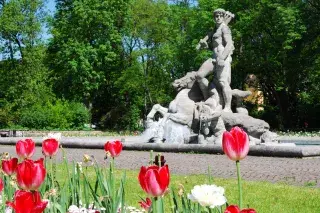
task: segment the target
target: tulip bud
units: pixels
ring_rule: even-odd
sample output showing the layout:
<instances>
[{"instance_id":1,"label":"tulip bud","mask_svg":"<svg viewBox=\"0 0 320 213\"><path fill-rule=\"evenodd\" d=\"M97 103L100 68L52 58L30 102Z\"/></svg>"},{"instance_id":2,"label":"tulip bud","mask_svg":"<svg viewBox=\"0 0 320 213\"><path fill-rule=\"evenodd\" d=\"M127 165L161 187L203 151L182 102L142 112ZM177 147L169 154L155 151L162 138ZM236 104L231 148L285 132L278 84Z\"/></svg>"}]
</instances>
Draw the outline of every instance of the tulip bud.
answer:
<instances>
[{"instance_id":1,"label":"tulip bud","mask_svg":"<svg viewBox=\"0 0 320 213\"><path fill-rule=\"evenodd\" d=\"M19 157L24 159L32 157L35 151L35 142L31 139L27 139L23 140L19 140L16 145L16 152Z\"/></svg>"},{"instance_id":2,"label":"tulip bud","mask_svg":"<svg viewBox=\"0 0 320 213\"><path fill-rule=\"evenodd\" d=\"M233 127L230 132L226 131L223 134L222 144L224 153L232 160L237 161L241 160L246 157L249 151L249 139L247 133L240 128L238 127Z\"/></svg>"},{"instance_id":3,"label":"tulip bud","mask_svg":"<svg viewBox=\"0 0 320 213\"><path fill-rule=\"evenodd\" d=\"M184 187L181 183L180 185L179 183L178 188L179 186L178 191L178 195L181 196L184 194Z\"/></svg>"},{"instance_id":4,"label":"tulip bud","mask_svg":"<svg viewBox=\"0 0 320 213\"><path fill-rule=\"evenodd\" d=\"M141 208L142 208L147 211L149 211L150 207L152 206L152 202L150 198L146 198L146 200L141 200L143 201L137 202L140 204Z\"/></svg>"},{"instance_id":5,"label":"tulip bud","mask_svg":"<svg viewBox=\"0 0 320 213\"><path fill-rule=\"evenodd\" d=\"M108 154L109 152L110 156L114 158L115 157L119 156L122 150L123 146L121 142L122 141L106 141L108 142L104 145L104 149Z\"/></svg>"},{"instance_id":6,"label":"tulip bud","mask_svg":"<svg viewBox=\"0 0 320 213\"><path fill-rule=\"evenodd\" d=\"M91 162L92 161L91 157L87 154L84 154L83 157L83 162L86 163Z\"/></svg>"},{"instance_id":7,"label":"tulip bud","mask_svg":"<svg viewBox=\"0 0 320 213\"><path fill-rule=\"evenodd\" d=\"M237 206L235 205L232 205L228 206L224 213L256 213L256 210L251 208L249 209L250 208L239 210L241 209Z\"/></svg>"},{"instance_id":8,"label":"tulip bud","mask_svg":"<svg viewBox=\"0 0 320 213\"><path fill-rule=\"evenodd\" d=\"M82 166L82 162L77 162L76 164L76 168L75 173L77 173L78 169L80 173L83 173Z\"/></svg>"},{"instance_id":9,"label":"tulip bud","mask_svg":"<svg viewBox=\"0 0 320 213\"><path fill-rule=\"evenodd\" d=\"M46 201L41 200L41 198L40 193L36 191L32 192L20 190L17 190L14 195L14 199L13 202L7 202L6 204L12 208L13 208L16 213L40 213L44 212L48 202Z\"/></svg>"},{"instance_id":10,"label":"tulip bud","mask_svg":"<svg viewBox=\"0 0 320 213\"><path fill-rule=\"evenodd\" d=\"M48 192L48 195L53 196L57 196L57 191L54 187L52 190L51 188Z\"/></svg>"},{"instance_id":11,"label":"tulip bud","mask_svg":"<svg viewBox=\"0 0 320 213\"><path fill-rule=\"evenodd\" d=\"M27 159L25 160L17 166L17 180L18 184L22 189L27 190L37 190L41 185L45 178L46 172L46 171L43 164L43 158L39 159L40 160L35 161Z\"/></svg>"},{"instance_id":12,"label":"tulip bud","mask_svg":"<svg viewBox=\"0 0 320 213\"><path fill-rule=\"evenodd\" d=\"M240 208L238 206L234 205L229 205L231 206L228 206L224 213L240 213Z\"/></svg>"},{"instance_id":13,"label":"tulip bud","mask_svg":"<svg viewBox=\"0 0 320 213\"><path fill-rule=\"evenodd\" d=\"M245 209L243 209L239 212L242 213L257 213L255 209L249 208Z\"/></svg>"},{"instance_id":14,"label":"tulip bud","mask_svg":"<svg viewBox=\"0 0 320 213\"><path fill-rule=\"evenodd\" d=\"M1 154L1 159L4 160L9 160L10 158L10 154L7 152L5 152Z\"/></svg>"},{"instance_id":15,"label":"tulip bud","mask_svg":"<svg viewBox=\"0 0 320 213\"><path fill-rule=\"evenodd\" d=\"M160 155L156 155L155 158L154 163L153 161L154 165L161 166L161 167L165 165L166 161L163 155L159 154Z\"/></svg>"},{"instance_id":16,"label":"tulip bud","mask_svg":"<svg viewBox=\"0 0 320 213\"><path fill-rule=\"evenodd\" d=\"M57 151L58 153L59 144L58 140L57 140L53 138L49 138L45 140L42 143L42 153L46 156L52 157L52 156L56 155Z\"/></svg>"},{"instance_id":17,"label":"tulip bud","mask_svg":"<svg viewBox=\"0 0 320 213\"><path fill-rule=\"evenodd\" d=\"M138 176L140 185L145 192L149 195L155 197L161 196L165 194L167 190L170 180L170 175L168 167L168 165L161 167L156 166L152 165L154 166L144 167L142 166L140 170L139 177Z\"/></svg>"},{"instance_id":18,"label":"tulip bud","mask_svg":"<svg viewBox=\"0 0 320 213\"><path fill-rule=\"evenodd\" d=\"M14 173L15 173L17 167L18 161L18 159L17 158L13 158L9 160L2 160L2 169L4 172L6 174L10 176Z\"/></svg>"}]
</instances>

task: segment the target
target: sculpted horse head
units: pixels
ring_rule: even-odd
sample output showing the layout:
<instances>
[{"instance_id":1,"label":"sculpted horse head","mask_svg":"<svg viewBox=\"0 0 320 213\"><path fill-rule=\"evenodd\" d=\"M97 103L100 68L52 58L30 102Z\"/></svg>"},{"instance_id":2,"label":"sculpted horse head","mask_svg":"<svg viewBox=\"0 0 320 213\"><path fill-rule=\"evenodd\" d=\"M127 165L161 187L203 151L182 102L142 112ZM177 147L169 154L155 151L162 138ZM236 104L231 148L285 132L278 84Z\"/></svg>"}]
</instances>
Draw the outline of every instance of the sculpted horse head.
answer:
<instances>
[{"instance_id":1,"label":"sculpted horse head","mask_svg":"<svg viewBox=\"0 0 320 213\"><path fill-rule=\"evenodd\" d=\"M186 88L189 89L191 89L196 80L196 72L192 71L193 72L188 72L186 75L179 79L175 80L172 84L174 88L178 91L179 91Z\"/></svg>"}]
</instances>

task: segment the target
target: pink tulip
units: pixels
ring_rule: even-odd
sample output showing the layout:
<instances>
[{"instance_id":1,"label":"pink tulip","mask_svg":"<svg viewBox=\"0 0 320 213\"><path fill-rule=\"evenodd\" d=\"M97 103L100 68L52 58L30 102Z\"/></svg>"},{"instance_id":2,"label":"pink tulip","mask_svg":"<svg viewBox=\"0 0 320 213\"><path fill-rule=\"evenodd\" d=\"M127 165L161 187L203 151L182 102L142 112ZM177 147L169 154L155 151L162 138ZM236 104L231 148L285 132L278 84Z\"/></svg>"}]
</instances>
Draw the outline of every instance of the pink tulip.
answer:
<instances>
[{"instance_id":1,"label":"pink tulip","mask_svg":"<svg viewBox=\"0 0 320 213\"><path fill-rule=\"evenodd\" d=\"M230 132L226 131L223 134L222 144L224 153L232 160L237 161L241 160L246 157L249 151L249 139L247 133L240 128L238 127L233 127Z\"/></svg>"},{"instance_id":2,"label":"pink tulip","mask_svg":"<svg viewBox=\"0 0 320 213\"><path fill-rule=\"evenodd\" d=\"M43 213L48 203L47 201L42 201L41 198L40 193L36 191L32 192L20 190L17 190L14 195L14 199L12 203L7 201L7 206L9 206L14 209L15 213Z\"/></svg>"},{"instance_id":3,"label":"pink tulip","mask_svg":"<svg viewBox=\"0 0 320 213\"><path fill-rule=\"evenodd\" d=\"M4 172L6 174L10 176L14 173L15 173L17 166L18 160L17 158L13 158L9 160L2 160L2 169Z\"/></svg>"},{"instance_id":4,"label":"pink tulip","mask_svg":"<svg viewBox=\"0 0 320 213\"><path fill-rule=\"evenodd\" d=\"M17 166L17 180L18 184L22 189L27 190L37 190L41 185L45 178L46 173L46 169L44 167L43 162L43 158L38 159L40 160L35 161L27 159L25 160Z\"/></svg>"},{"instance_id":5,"label":"pink tulip","mask_svg":"<svg viewBox=\"0 0 320 213\"><path fill-rule=\"evenodd\" d=\"M137 203L139 203L141 207L142 208L147 211L149 211L150 208L152 204L152 202L150 198L146 198L145 202L144 200L143 200Z\"/></svg>"},{"instance_id":6,"label":"pink tulip","mask_svg":"<svg viewBox=\"0 0 320 213\"><path fill-rule=\"evenodd\" d=\"M170 179L170 175L168 167L168 165L166 165L162 167L159 167L154 165L152 166L146 167L142 166L140 170L139 177L138 176L140 185L145 192L149 195L154 197L161 196L166 192L169 184Z\"/></svg>"},{"instance_id":7,"label":"pink tulip","mask_svg":"<svg viewBox=\"0 0 320 213\"><path fill-rule=\"evenodd\" d=\"M24 140L19 140L16 145L16 152L19 157L24 159L29 158L31 158L35 151L35 142L31 139L26 139Z\"/></svg>"},{"instance_id":8,"label":"pink tulip","mask_svg":"<svg viewBox=\"0 0 320 213\"><path fill-rule=\"evenodd\" d=\"M116 140L118 141L107 141L104 146L104 150L109 153L110 153L111 157L114 157L112 158L119 156L122 150L123 146L121 142L121 141Z\"/></svg>"},{"instance_id":9,"label":"pink tulip","mask_svg":"<svg viewBox=\"0 0 320 213\"><path fill-rule=\"evenodd\" d=\"M54 156L58 152L59 144L58 140L57 140L53 138L49 138L45 140L42 143L42 151L45 156L49 156L50 157Z\"/></svg>"},{"instance_id":10,"label":"pink tulip","mask_svg":"<svg viewBox=\"0 0 320 213\"><path fill-rule=\"evenodd\" d=\"M228 206L224 213L256 213L256 211L255 210L250 208L249 210L249 208L245 209L242 209L240 212L240 208L238 206L234 205L229 205L231 206Z\"/></svg>"}]
</instances>

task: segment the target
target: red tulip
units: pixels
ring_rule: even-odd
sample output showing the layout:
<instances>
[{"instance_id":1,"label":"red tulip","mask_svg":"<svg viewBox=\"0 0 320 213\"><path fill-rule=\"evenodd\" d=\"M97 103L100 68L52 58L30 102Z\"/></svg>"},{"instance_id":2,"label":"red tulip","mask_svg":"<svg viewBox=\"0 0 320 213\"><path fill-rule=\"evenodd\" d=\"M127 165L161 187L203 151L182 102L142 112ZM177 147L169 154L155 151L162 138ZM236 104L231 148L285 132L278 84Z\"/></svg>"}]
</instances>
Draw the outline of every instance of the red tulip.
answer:
<instances>
[{"instance_id":1,"label":"red tulip","mask_svg":"<svg viewBox=\"0 0 320 213\"><path fill-rule=\"evenodd\" d=\"M4 183L2 179L0 179L0 194L4 188Z\"/></svg>"},{"instance_id":2,"label":"red tulip","mask_svg":"<svg viewBox=\"0 0 320 213\"><path fill-rule=\"evenodd\" d=\"M150 198L146 198L145 202L144 200L143 200L137 203L139 203L141 207L141 208L146 209L144 210L149 211L150 208L152 204L152 202Z\"/></svg>"},{"instance_id":3,"label":"red tulip","mask_svg":"<svg viewBox=\"0 0 320 213\"><path fill-rule=\"evenodd\" d=\"M54 156L58 152L59 144L58 140L57 140L53 138L47 138L49 139L45 139L42 143L42 151L45 156L49 156L50 157Z\"/></svg>"},{"instance_id":4,"label":"red tulip","mask_svg":"<svg viewBox=\"0 0 320 213\"><path fill-rule=\"evenodd\" d=\"M246 157L249 151L249 139L247 133L240 128L238 127L233 127L230 132L226 131L223 134L222 144L224 153L232 160L237 161L241 160Z\"/></svg>"},{"instance_id":5,"label":"red tulip","mask_svg":"<svg viewBox=\"0 0 320 213\"><path fill-rule=\"evenodd\" d=\"M243 209L240 211L239 207L235 205L231 205L229 206L228 206L224 213L255 213L257 212L253 209L248 209L250 208L244 209Z\"/></svg>"},{"instance_id":6,"label":"red tulip","mask_svg":"<svg viewBox=\"0 0 320 213\"><path fill-rule=\"evenodd\" d=\"M145 192L151 196L155 197L163 195L166 191L168 187L170 179L170 175L168 167L168 165L166 165L162 167L160 167L153 165L154 166L144 167L142 166L140 170L139 177L139 182L142 188Z\"/></svg>"},{"instance_id":7,"label":"red tulip","mask_svg":"<svg viewBox=\"0 0 320 213\"><path fill-rule=\"evenodd\" d=\"M16 149L17 155L21 158L25 159L26 158L31 158L35 151L35 142L31 139L27 139L23 140L19 140L16 145Z\"/></svg>"},{"instance_id":8,"label":"red tulip","mask_svg":"<svg viewBox=\"0 0 320 213\"><path fill-rule=\"evenodd\" d=\"M228 206L224 213L240 213L240 208L238 206L234 205L229 205L231 206Z\"/></svg>"},{"instance_id":9,"label":"red tulip","mask_svg":"<svg viewBox=\"0 0 320 213\"><path fill-rule=\"evenodd\" d=\"M17 166L17 181L20 187L25 190L37 190L45 179L46 171L46 170L43 165L43 158L40 159L36 161L35 161L27 159L25 160Z\"/></svg>"},{"instance_id":10,"label":"red tulip","mask_svg":"<svg viewBox=\"0 0 320 213\"><path fill-rule=\"evenodd\" d=\"M2 169L4 172L6 174L10 176L14 173L15 173L17 166L18 160L17 158L13 158L9 160L2 160Z\"/></svg>"},{"instance_id":11,"label":"red tulip","mask_svg":"<svg viewBox=\"0 0 320 213\"><path fill-rule=\"evenodd\" d=\"M20 190L17 190L14 195L14 199L13 202L7 202L6 205L12 207L15 211L15 213L40 213L44 212L48 202L46 201L42 201L41 198L40 193L36 191L32 192Z\"/></svg>"},{"instance_id":12,"label":"red tulip","mask_svg":"<svg viewBox=\"0 0 320 213\"><path fill-rule=\"evenodd\" d=\"M110 153L111 157L115 157L119 156L122 150L123 145L122 145L121 141L107 141L107 142L104 146L104 150L109 153Z\"/></svg>"},{"instance_id":13,"label":"red tulip","mask_svg":"<svg viewBox=\"0 0 320 213\"><path fill-rule=\"evenodd\" d=\"M257 213L255 209L249 208L245 209L243 209L239 212L242 213Z\"/></svg>"}]
</instances>

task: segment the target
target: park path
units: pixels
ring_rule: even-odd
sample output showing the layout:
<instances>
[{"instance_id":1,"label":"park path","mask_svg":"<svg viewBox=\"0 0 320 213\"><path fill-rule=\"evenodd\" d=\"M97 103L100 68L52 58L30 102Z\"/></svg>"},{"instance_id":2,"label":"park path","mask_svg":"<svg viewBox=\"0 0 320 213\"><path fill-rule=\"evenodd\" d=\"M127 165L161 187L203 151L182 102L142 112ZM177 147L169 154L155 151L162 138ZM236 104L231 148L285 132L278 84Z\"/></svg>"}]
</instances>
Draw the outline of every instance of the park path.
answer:
<instances>
[{"instance_id":1,"label":"park path","mask_svg":"<svg viewBox=\"0 0 320 213\"><path fill-rule=\"evenodd\" d=\"M304 158L306 159L294 158L264 157L248 156L243 160L241 162L241 172L244 180L255 180L273 182L283 182L294 185L320 187L320 158ZM235 163L227 158L225 155L199 154L179 153L163 153L169 166L171 173L184 175L193 174L206 174L208 169L208 165L210 165L213 176L221 178L236 178L236 172ZM116 161L116 167L122 169L139 170L142 165L147 165L150 156L149 152L141 151L123 151ZM80 149L64 148L67 154L68 160L77 162L82 161L84 153L86 154L94 156L98 163L103 164L107 161L104 160L104 150L96 149ZM8 152L13 155L15 155L15 147L0 145L0 152ZM42 156L40 147L37 147L37 150L34 159L36 159ZM62 160L61 152L59 152L57 156L58 161Z\"/></svg>"}]
</instances>

